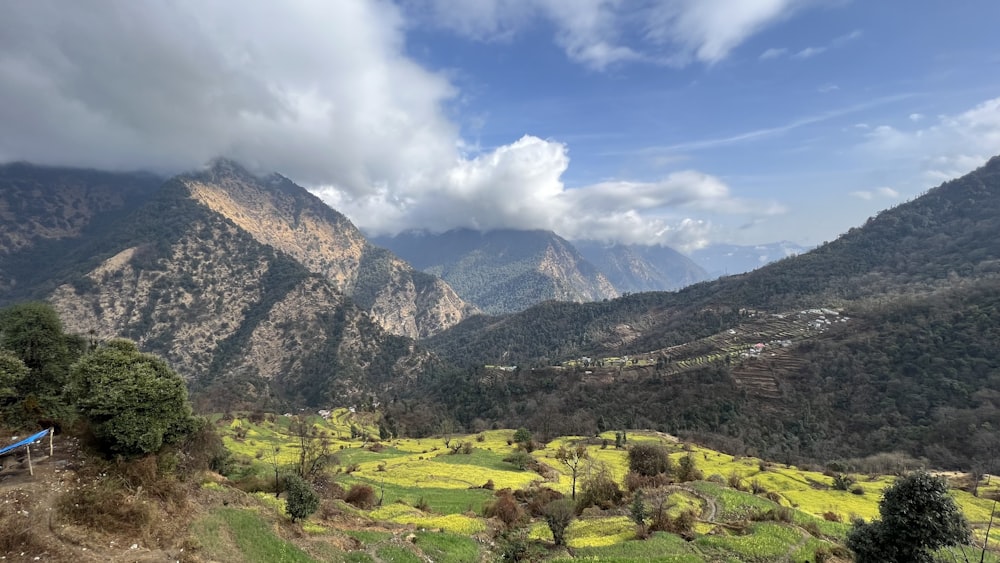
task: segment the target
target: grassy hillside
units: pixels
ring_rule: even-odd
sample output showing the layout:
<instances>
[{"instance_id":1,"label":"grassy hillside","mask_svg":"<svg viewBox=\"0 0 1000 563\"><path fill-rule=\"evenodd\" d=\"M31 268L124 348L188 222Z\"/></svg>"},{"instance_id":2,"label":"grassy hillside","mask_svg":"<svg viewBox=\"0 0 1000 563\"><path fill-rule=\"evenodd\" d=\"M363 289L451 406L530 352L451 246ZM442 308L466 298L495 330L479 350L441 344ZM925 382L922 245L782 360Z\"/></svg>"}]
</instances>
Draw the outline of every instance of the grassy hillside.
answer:
<instances>
[{"instance_id":1,"label":"grassy hillside","mask_svg":"<svg viewBox=\"0 0 1000 563\"><path fill-rule=\"evenodd\" d=\"M483 514L502 489L536 491L546 488L568 496L572 487L571 471L555 457L559 447L583 445L591 459L580 473L580 483L602 470L620 485L628 472L626 448L642 442L665 445L675 463L688 456L701 473L698 479L642 489L647 507L662 506L672 516L691 509L696 519L686 535L659 532L638 540L627 497L618 506L586 509L567 531L569 550L553 548L550 530L538 516L524 523L521 541L540 559L564 561L787 561L846 560L842 545L851 519L876 517L880 492L895 479L885 474L846 473L857 481L845 490L835 490L833 473L775 463L751 457L736 457L651 432L627 432L624 448L615 448L615 431L591 438L564 437L539 445L530 455L535 469L522 469L506 459L515 451L513 430L491 430L475 434L375 441L377 419L372 413L354 413L341 409L326 420L314 415L308 421L326 433L336 457L319 511L298 527L283 516L283 501L266 492L240 492L238 488L267 491L276 465L295 465L300 452L291 417L270 415L214 417L235 460L225 481L204 484L201 494L221 505L191 523L202 556L223 561L267 561L279 556L286 561L482 561L504 549L500 522ZM980 484L977 498L956 487L951 492L974 527L976 542L981 543L999 485L993 480ZM382 503L360 508L342 500L347 488L368 485ZM955 487L969 485L963 475L952 475ZM991 543L1000 541L1000 533L991 532ZM989 552L986 561L1000 560Z\"/></svg>"}]
</instances>

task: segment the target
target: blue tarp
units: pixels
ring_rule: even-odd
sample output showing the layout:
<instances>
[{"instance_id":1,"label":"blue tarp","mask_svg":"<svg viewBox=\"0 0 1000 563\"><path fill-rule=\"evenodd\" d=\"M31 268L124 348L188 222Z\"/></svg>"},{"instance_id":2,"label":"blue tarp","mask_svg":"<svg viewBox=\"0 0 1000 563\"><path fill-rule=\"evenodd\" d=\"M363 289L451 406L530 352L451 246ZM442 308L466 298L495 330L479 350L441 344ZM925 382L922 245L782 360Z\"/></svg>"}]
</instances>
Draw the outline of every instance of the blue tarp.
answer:
<instances>
[{"instance_id":1,"label":"blue tarp","mask_svg":"<svg viewBox=\"0 0 1000 563\"><path fill-rule=\"evenodd\" d=\"M49 433L50 429L46 429L18 442L0 449L0 455L5 454L19 447L30 444L44 437Z\"/></svg>"}]
</instances>

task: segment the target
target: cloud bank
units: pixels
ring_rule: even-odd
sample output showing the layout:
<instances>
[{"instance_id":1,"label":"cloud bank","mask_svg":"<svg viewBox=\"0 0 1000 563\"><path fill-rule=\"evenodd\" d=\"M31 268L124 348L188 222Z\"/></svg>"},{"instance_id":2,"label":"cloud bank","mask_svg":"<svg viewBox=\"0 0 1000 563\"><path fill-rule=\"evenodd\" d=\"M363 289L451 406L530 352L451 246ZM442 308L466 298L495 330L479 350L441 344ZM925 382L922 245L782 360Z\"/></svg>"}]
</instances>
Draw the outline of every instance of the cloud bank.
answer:
<instances>
[{"instance_id":1,"label":"cloud bank","mask_svg":"<svg viewBox=\"0 0 1000 563\"><path fill-rule=\"evenodd\" d=\"M39 0L6 6L0 28L0 159L115 169L147 168L169 173L194 169L218 155L233 158L261 171L278 171L313 189L361 226L385 234L411 228L548 228L565 236L694 247L706 243L713 214L765 215L782 211L775 205L751 205L736 198L721 180L695 170L673 172L654 182L609 181L570 189L560 180L570 163L566 144L529 135L486 152L470 150L444 107L459 94L447 76L424 68L406 54L405 41L411 6L379 1L202 2L191 0L164 2L101 1L96 4ZM718 61L750 35L802 4L791 0L754 0L735 9L721 0L646 2L639 11L614 0L478 0L460 4L431 2L443 25L464 34L500 41L541 15L555 23L554 39L570 59L597 69L626 60ZM639 28L640 45L627 45L621 38Z\"/></svg>"}]
</instances>

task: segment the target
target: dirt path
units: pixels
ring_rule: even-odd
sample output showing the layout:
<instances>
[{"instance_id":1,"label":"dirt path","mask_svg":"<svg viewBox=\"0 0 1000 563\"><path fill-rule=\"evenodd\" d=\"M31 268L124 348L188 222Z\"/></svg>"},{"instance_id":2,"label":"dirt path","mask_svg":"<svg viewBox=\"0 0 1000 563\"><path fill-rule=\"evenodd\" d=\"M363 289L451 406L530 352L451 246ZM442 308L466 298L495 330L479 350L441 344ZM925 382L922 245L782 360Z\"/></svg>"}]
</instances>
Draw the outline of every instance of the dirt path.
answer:
<instances>
[{"instance_id":1,"label":"dirt path","mask_svg":"<svg viewBox=\"0 0 1000 563\"><path fill-rule=\"evenodd\" d=\"M145 548L137 542L97 535L89 531L61 521L58 515L57 504L61 495L80 485L75 467L80 461L78 443L73 439L58 435L54 439L53 457L48 457L48 439L34 445L31 450L33 476L29 472L26 460L21 458L23 450L2 458L3 468L0 472L0 551L5 557L4 561L37 561L84 563L113 562L148 562L177 561L178 557L160 550Z\"/></svg>"}]
</instances>

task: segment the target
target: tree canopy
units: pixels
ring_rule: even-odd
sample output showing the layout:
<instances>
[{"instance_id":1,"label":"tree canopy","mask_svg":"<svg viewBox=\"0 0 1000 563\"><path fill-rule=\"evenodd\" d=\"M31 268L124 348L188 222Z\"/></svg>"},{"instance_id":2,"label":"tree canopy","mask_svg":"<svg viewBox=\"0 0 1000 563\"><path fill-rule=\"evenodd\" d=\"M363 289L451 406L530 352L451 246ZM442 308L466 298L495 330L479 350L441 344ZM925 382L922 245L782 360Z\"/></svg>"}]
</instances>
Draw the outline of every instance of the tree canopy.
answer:
<instances>
[{"instance_id":1,"label":"tree canopy","mask_svg":"<svg viewBox=\"0 0 1000 563\"><path fill-rule=\"evenodd\" d=\"M140 352L135 344L128 340L113 340L89 353L72 367L67 393L80 412L89 422L92 430L102 446L112 453L127 456L136 456L157 452L163 445L179 442L197 426L188 399L184 381L158 357Z\"/></svg>"},{"instance_id":2,"label":"tree canopy","mask_svg":"<svg viewBox=\"0 0 1000 563\"><path fill-rule=\"evenodd\" d=\"M948 493L947 483L942 478L933 476L925 472L918 472L900 479L885 491L879 506L881 519L868 523L856 521L847 539L847 545L855 554L857 563L916 563L933 561L931 551L947 546L965 543L970 540L970 527L954 500Z\"/></svg>"}]
</instances>

